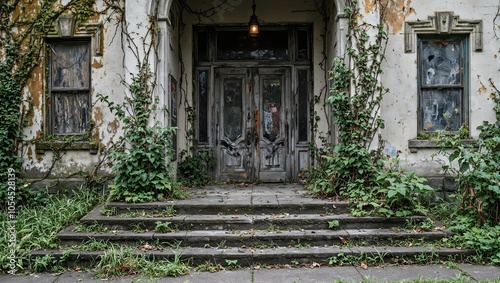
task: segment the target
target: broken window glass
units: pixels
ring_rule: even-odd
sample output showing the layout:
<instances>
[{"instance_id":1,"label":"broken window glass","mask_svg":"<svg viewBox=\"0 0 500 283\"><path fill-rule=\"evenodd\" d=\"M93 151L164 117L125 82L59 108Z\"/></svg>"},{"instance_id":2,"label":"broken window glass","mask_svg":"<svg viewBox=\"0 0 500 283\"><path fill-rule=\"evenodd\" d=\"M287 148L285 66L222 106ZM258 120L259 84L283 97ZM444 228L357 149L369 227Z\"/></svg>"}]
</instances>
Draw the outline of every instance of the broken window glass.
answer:
<instances>
[{"instance_id":1,"label":"broken window glass","mask_svg":"<svg viewBox=\"0 0 500 283\"><path fill-rule=\"evenodd\" d=\"M441 41L422 41L422 52L421 61L423 74L422 75L423 80L422 81L424 85L461 85L461 45L459 41L451 41L443 40Z\"/></svg>"},{"instance_id":2,"label":"broken window glass","mask_svg":"<svg viewBox=\"0 0 500 283\"><path fill-rule=\"evenodd\" d=\"M435 89L431 90L422 90L422 100L421 102L423 115L422 116L422 126L424 131L437 131L441 130L448 131L458 131L461 125L461 101L460 103L461 91L458 89Z\"/></svg>"},{"instance_id":3,"label":"broken window glass","mask_svg":"<svg viewBox=\"0 0 500 283\"><path fill-rule=\"evenodd\" d=\"M461 126L467 122L467 111L464 106L465 98L464 78L466 78L464 67L465 50L467 46L466 38L420 38L419 54L420 90L419 109L419 130L428 132L443 131L450 131L455 132L459 130Z\"/></svg>"}]
</instances>

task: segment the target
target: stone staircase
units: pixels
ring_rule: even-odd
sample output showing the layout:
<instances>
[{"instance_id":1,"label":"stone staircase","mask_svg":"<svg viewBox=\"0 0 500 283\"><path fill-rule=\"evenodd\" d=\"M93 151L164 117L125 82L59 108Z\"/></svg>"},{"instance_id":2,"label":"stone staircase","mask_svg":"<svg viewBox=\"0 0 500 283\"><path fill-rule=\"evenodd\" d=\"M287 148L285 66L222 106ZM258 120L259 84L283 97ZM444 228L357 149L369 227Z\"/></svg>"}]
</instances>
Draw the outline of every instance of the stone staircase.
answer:
<instances>
[{"instance_id":1,"label":"stone staircase","mask_svg":"<svg viewBox=\"0 0 500 283\"><path fill-rule=\"evenodd\" d=\"M417 216L404 218L356 217L349 214L349 203L313 198L298 184L266 184L262 185L224 185L192 189L189 199L143 204L108 203L97 206L77 223L66 228L58 234L59 250L32 251L32 257L39 257L50 254L57 258L65 257L67 261L79 266L94 261L105 253L104 249L97 250L85 248L89 243L96 242L109 246L127 245L133 248L134 253L157 259L171 259L178 255L195 266L210 263L225 265L231 261L240 266L247 266L267 264L299 264L303 263L340 264L347 259L369 259L388 262L413 262L424 259L456 259L471 255L472 251L441 247L432 244L451 234L436 228L426 232L414 228L426 218Z\"/></svg>"}]
</instances>

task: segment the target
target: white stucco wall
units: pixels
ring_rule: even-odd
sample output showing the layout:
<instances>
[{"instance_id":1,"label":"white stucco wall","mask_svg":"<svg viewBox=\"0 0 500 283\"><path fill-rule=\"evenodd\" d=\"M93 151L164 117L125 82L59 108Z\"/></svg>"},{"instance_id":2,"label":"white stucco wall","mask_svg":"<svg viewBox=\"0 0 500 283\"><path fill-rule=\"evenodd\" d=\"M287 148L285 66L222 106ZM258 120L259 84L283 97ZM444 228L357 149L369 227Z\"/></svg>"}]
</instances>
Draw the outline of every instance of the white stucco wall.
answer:
<instances>
[{"instance_id":1,"label":"white stucco wall","mask_svg":"<svg viewBox=\"0 0 500 283\"><path fill-rule=\"evenodd\" d=\"M401 158L406 167L425 175L441 175L441 163L432 157L438 149L419 149L417 153L410 153L407 141L417 137L417 53L405 53L404 21L425 20L439 11L451 11L462 19L483 20L483 50L479 52L469 51L470 83L469 91L470 105L470 129L473 137L479 136L476 128L484 120L494 121L488 78L492 78L500 85L498 49L499 42L494 33L493 26L498 4L487 0L456 0L430 1L392 0L389 9L388 19L389 35L384 72L381 79L390 92L384 99L381 111L386 127L381 133L386 141L386 152L393 155L398 149L402 151ZM161 107L170 103L169 78L170 73L177 81L178 125L179 150L187 148L186 133L188 123L183 108L188 105L193 105L192 96L193 87L192 66L192 26L198 24L247 24L251 13L251 0L230 0L209 19L196 17L184 11L182 21L185 25L180 38L177 6L171 6L171 0L160 1L158 62L152 66L157 72L157 93ZM103 54L92 58L92 115L96 128L92 135L102 149L109 147L122 133L119 122L102 103L96 103L96 94L101 93L110 96L111 101L122 102L126 91L120 80L129 78L137 65L130 51L123 51L118 33L115 37L115 24L105 22L104 17L92 19L94 23L104 23ZM277 0L273 1L256 1L257 6L256 13L261 24L313 23L313 59L314 95L320 94L326 82L324 72L320 64L323 60L323 39L321 35L324 24L320 15L316 10L314 0ZM53 157L51 152L37 153L31 141L43 137L46 126L44 69L40 68L35 73L24 94L34 98L34 112L25 131L27 145L22 153L25 172L33 177L42 177L51 166ZM53 176L65 177L79 171L90 172L103 157L102 150L95 156L86 151L69 151L65 152L52 171ZM333 8L338 1L327 2L330 9L326 50L327 57L327 69L335 55L343 55L345 48L345 19L337 16ZM126 0L127 21L134 38L139 39L144 35L149 20L148 16L154 8L150 1ZM360 0L360 8L367 21L375 19L376 12L373 8L373 0ZM199 10L215 7L219 1L207 1L187 0L188 5ZM322 117L319 123L321 133L327 131L327 118L320 102L315 109ZM160 111L155 115L161 123L168 124L168 113ZM109 172L110 168L103 168Z\"/></svg>"},{"instance_id":2,"label":"white stucco wall","mask_svg":"<svg viewBox=\"0 0 500 283\"><path fill-rule=\"evenodd\" d=\"M428 16L434 16L435 12L450 11L464 20L483 20L483 50L477 52L472 50L472 39L469 35L469 50L468 54L470 75L469 80L469 96L470 110L469 115L471 136L476 139L479 133L476 129L484 120L494 121L493 104L490 98L491 89L488 81L490 77L500 85L499 71L498 46L499 42L494 33L493 23L498 7L498 2L483 0L455 1L407 1L394 1L388 11L389 40L387 45L386 60L383 65L384 73L381 78L384 85L390 89L390 94L385 96L381 110L382 117L385 121L385 128L382 132L383 137L386 141L386 153L393 155L398 150L402 151L401 158L406 164L407 168L427 176L433 176L442 174L440 157L434 157L438 149L419 149L417 153L411 153L408 147L408 140L416 138L417 134L417 103L418 87L417 74L418 70L417 61L417 53L405 53L404 44L404 21L428 20ZM366 0L361 2L362 6L361 10L370 13L369 4L374 1Z\"/></svg>"}]
</instances>

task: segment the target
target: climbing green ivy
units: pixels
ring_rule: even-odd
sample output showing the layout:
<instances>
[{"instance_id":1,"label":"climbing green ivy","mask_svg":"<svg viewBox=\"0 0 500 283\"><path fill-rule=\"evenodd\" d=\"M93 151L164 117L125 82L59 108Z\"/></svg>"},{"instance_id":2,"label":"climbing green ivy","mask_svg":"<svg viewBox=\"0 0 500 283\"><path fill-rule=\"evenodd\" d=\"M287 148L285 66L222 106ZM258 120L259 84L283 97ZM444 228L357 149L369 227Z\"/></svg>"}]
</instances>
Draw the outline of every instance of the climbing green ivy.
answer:
<instances>
[{"instance_id":1,"label":"climbing green ivy","mask_svg":"<svg viewBox=\"0 0 500 283\"><path fill-rule=\"evenodd\" d=\"M40 0L27 5L18 0L5 0L0 2L0 55L0 112L3 116L0 120L0 191L1 205L6 201L7 186L10 172L16 175L17 187L20 188L20 180L19 175L23 161L20 156L22 147L23 129L26 125L28 111L22 107L23 101L23 90L34 69L40 62L40 57L43 44L43 38L60 15L71 10L77 19L84 21L95 13L93 8L95 0L71 0L61 6L58 0ZM28 191L17 191L16 201L24 201L29 198Z\"/></svg>"},{"instance_id":2,"label":"climbing green ivy","mask_svg":"<svg viewBox=\"0 0 500 283\"><path fill-rule=\"evenodd\" d=\"M150 67L154 64L150 61L156 53L156 36L155 16L151 17L147 27L149 37L136 38L129 32L122 1L111 1L106 3L111 11L119 15L117 24L122 35L122 46L124 50L128 48L135 57L128 58L128 60L136 60L137 71L130 74L130 79L122 81L127 90L123 103L115 104L106 95L98 94L98 98L106 104L122 123L124 133L114 147L110 150L110 155L115 164L112 170L115 176L113 182L110 186L110 200L114 200L130 202L143 202L182 197L184 192L180 184L175 179L172 162L174 153L173 144L173 137L177 130L173 127L163 127L154 120L159 104L154 92L156 85L155 76Z\"/></svg>"},{"instance_id":3,"label":"climbing green ivy","mask_svg":"<svg viewBox=\"0 0 500 283\"><path fill-rule=\"evenodd\" d=\"M425 210L420 203L421 199L432 192L431 188L424 184L425 179L400 169L398 157L384 157L382 153L384 145L382 137L378 134L378 144L373 146L378 130L384 128L384 123L379 114L382 97L390 91L382 85L380 78L387 40L387 35L384 28L385 7L380 1L376 1L379 20L375 26L362 21L355 0L347 0L345 11L348 22L347 41L347 58L335 58L330 73L332 84L327 102L331 109L338 131L338 144L330 145L322 149L322 157L315 168L310 170L306 186L317 194L330 197L334 196L359 202L357 214L374 213L390 216L403 216L411 214L426 214Z\"/></svg>"},{"instance_id":4,"label":"climbing green ivy","mask_svg":"<svg viewBox=\"0 0 500 283\"><path fill-rule=\"evenodd\" d=\"M125 103L117 105L110 101L107 96L97 95L101 100L107 103L110 108L124 124L124 134L116 145L111 150L111 157L116 163L113 168L114 180L110 192L110 200L114 200L130 202L142 202L160 200L169 197L176 197L181 190L179 185L171 174L173 170L171 163L166 163L166 158L173 158L173 149L172 136L176 132L176 128L167 128L156 125L149 125L151 111L154 112L157 101L153 100L153 86L150 81L152 74L147 63L142 64L139 72L133 75L130 83L123 82L131 92L125 98ZM131 109L128 113L125 109Z\"/></svg>"}]
</instances>

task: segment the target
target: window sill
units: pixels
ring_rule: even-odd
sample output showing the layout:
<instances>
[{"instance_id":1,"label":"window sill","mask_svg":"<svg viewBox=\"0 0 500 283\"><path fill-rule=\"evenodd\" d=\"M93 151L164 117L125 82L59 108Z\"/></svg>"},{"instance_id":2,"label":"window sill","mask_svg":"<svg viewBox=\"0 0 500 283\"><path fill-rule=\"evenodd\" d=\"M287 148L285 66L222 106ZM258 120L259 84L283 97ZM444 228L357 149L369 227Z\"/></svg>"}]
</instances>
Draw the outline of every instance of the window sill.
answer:
<instances>
[{"instance_id":1,"label":"window sill","mask_svg":"<svg viewBox=\"0 0 500 283\"><path fill-rule=\"evenodd\" d=\"M47 151L58 150L87 150L91 154L97 154L98 150L97 145L88 141L77 141L69 143L67 142L61 141L39 142L41 141L35 143L35 149L38 154L43 154Z\"/></svg>"},{"instance_id":2,"label":"window sill","mask_svg":"<svg viewBox=\"0 0 500 283\"><path fill-rule=\"evenodd\" d=\"M441 147L442 146L438 145L436 141L432 140L421 140L413 139L408 141L408 149L409 147L411 153L417 153L419 148L420 149L440 149ZM466 146L470 145L474 145L474 147L478 147L475 145L476 141L475 139L462 139L462 144Z\"/></svg>"}]
</instances>

